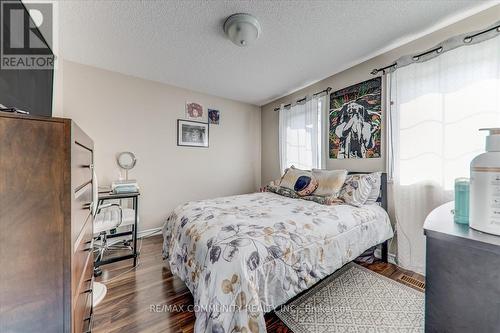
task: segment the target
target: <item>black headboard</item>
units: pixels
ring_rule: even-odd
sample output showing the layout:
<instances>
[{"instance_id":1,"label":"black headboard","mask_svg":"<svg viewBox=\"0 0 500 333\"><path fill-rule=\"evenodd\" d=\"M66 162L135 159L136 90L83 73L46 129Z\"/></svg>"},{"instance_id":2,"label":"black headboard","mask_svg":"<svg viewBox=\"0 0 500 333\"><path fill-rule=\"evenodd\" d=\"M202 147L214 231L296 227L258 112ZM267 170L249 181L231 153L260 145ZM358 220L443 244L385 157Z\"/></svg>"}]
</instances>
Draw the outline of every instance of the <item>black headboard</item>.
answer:
<instances>
[{"instance_id":1,"label":"black headboard","mask_svg":"<svg viewBox=\"0 0 500 333\"><path fill-rule=\"evenodd\" d=\"M377 200L380 204L383 209L387 211L388 207L387 188L387 173L383 172L381 174L381 187L379 196ZM350 172L347 174L368 174L373 172Z\"/></svg>"},{"instance_id":2,"label":"black headboard","mask_svg":"<svg viewBox=\"0 0 500 333\"><path fill-rule=\"evenodd\" d=\"M388 207L387 188L387 173L381 172L381 185L379 197L378 196L377 202L379 202L382 208L387 212ZM381 257L383 262L387 263L388 261L388 256L389 240L385 240L381 245ZM350 172L347 174L368 174L373 172ZM370 251L372 249L370 249L366 251ZM373 251L372 254L370 255L373 255Z\"/></svg>"}]
</instances>

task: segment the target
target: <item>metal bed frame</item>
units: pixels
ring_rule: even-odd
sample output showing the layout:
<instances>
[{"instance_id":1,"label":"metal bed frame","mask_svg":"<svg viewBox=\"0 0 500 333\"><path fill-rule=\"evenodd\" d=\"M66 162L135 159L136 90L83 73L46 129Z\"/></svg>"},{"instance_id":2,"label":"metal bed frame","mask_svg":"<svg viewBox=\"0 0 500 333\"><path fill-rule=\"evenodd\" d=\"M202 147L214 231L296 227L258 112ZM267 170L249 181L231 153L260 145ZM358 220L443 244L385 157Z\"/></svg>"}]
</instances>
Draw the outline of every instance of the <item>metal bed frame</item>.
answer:
<instances>
[{"instance_id":1,"label":"metal bed frame","mask_svg":"<svg viewBox=\"0 0 500 333\"><path fill-rule=\"evenodd\" d=\"M387 193L387 173L381 172L381 190L377 201L383 209L387 211L388 204ZM326 279L332 275L329 275L319 281L314 285L291 298L284 304L277 306L278 307L272 311L273 312L279 309L285 305L289 304L306 293ZM380 244L381 246L381 260L386 263L388 262L388 245L389 239ZM347 174L368 174L373 172L350 172Z\"/></svg>"}]
</instances>

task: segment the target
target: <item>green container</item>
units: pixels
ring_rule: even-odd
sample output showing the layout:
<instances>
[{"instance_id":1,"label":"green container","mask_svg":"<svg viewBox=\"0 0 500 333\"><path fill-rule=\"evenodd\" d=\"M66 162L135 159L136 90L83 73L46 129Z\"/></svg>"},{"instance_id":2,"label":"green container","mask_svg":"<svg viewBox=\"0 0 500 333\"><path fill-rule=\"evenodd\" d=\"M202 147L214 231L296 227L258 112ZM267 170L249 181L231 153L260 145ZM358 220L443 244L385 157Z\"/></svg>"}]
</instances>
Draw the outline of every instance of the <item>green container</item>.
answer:
<instances>
[{"instance_id":1,"label":"green container","mask_svg":"<svg viewBox=\"0 0 500 333\"><path fill-rule=\"evenodd\" d=\"M457 178L455 181L455 199L454 222L462 224L469 224L469 196L470 180L467 178Z\"/></svg>"}]
</instances>

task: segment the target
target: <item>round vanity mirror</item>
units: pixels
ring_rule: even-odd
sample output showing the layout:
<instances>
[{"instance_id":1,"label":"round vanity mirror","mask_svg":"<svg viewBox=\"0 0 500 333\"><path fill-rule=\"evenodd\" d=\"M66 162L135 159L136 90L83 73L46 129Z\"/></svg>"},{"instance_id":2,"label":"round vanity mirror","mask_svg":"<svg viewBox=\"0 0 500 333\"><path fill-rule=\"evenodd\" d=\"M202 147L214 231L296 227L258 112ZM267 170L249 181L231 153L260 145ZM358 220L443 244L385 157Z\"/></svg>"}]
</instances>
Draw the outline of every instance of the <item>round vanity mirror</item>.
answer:
<instances>
[{"instance_id":1,"label":"round vanity mirror","mask_svg":"<svg viewBox=\"0 0 500 333\"><path fill-rule=\"evenodd\" d=\"M117 158L117 162L120 167L121 168L125 170L126 170L126 179L128 179L128 170L132 169L136 164L137 160L135 156L132 152L122 152L118 154Z\"/></svg>"},{"instance_id":2,"label":"round vanity mirror","mask_svg":"<svg viewBox=\"0 0 500 333\"><path fill-rule=\"evenodd\" d=\"M126 170L128 170L132 169L135 165L137 160L135 156L132 152L122 152L118 155L117 159L118 165L122 168Z\"/></svg>"}]
</instances>

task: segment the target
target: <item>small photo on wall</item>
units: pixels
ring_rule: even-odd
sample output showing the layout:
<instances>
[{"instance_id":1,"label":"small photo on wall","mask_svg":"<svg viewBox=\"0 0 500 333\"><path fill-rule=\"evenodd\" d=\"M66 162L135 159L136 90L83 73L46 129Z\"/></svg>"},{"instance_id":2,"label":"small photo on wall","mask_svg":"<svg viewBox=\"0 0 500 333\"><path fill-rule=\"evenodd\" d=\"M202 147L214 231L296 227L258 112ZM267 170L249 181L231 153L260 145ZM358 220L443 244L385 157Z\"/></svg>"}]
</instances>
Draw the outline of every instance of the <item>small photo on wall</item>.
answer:
<instances>
[{"instance_id":1,"label":"small photo on wall","mask_svg":"<svg viewBox=\"0 0 500 333\"><path fill-rule=\"evenodd\" d=\"M178 119L177 138L177 142L178 146L201 147L209 147L209 127L208 123L207 123Z\"/></svg>"},{"instance_id":2,"label":"small photo on wall","mask_svg":"<svg viewBox=\"0 0 500 333\"><path fill-rule=\"evenodd\" d=\"M220 110L208 109L208 115L209 123L212 124L219 125L220 121Z\"/></svg>"},{"instance_id":3,"label":"small photo on wall","mask_svg":"<svg viewBox=\"0 0 500 333\"><path fill-rule=\"evenodd\" d=\"M186 118L189 119L198 120L202 120L203 116L203 107L201 104L193 102L187 102L186 105Z\"/></svg>"}]
</instances>

